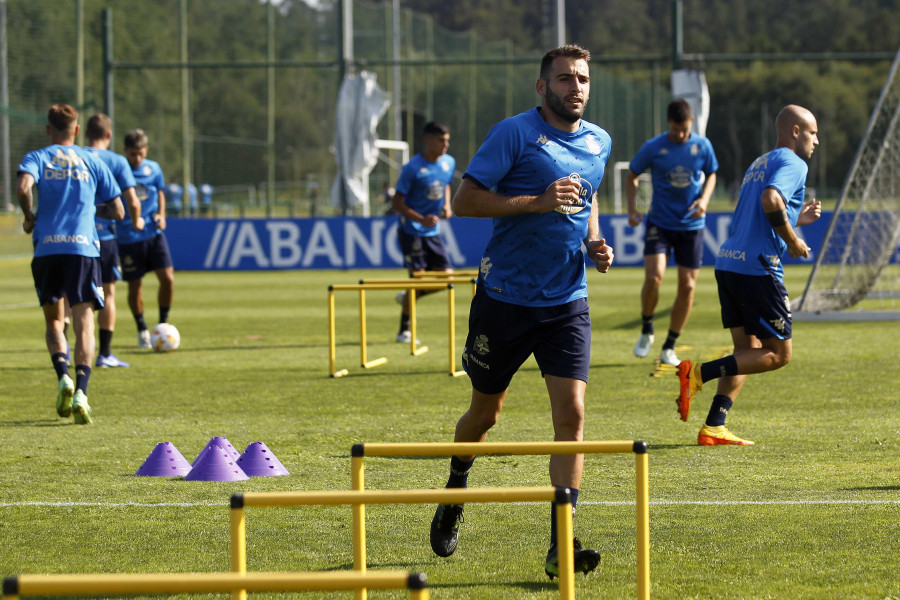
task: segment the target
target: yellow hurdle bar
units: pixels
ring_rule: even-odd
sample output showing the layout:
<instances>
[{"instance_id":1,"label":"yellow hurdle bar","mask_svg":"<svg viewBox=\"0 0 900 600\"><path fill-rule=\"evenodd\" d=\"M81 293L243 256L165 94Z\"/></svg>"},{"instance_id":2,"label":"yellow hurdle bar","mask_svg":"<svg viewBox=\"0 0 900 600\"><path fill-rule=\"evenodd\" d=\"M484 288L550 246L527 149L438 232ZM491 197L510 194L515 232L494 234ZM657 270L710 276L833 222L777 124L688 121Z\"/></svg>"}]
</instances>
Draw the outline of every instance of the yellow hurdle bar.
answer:
<instances>
[{"instance_id":1,"label":"yellow hurdle bar","mask_svg":"<svg viewBox=\"0 0 900 600\"><path fill-rule=\"evenodd\" d=\"M441 277L437 282L443 283L464 284L471 284L473 297L477 288L477 278L473 277L458 277L448 276L446 277ZM358 282L361 284L389 284L404 283L417 280L408 278L378 278L374 279L362 279Z\"/></svg>"},{"instance_id":2,"label":"yellow hurdle bar","mask_svg":"<svg viewBox=\"0 0 900 600\"><path fill-rule=\"evenodd\" d=\"M362 367L367 369L383 365L389 360L385 357L367 360L366 298L365 290L447 290L452 300L448 302L448 318L455 333L455 300L453 283L442 281L422 281L405 278L398 283L383 283L335 284L328 287L329 353L329 373L332 378L339 378L349 374L348 369L336 369L336 326L334 291L359 291L360 332L360 362ZM411 303L410 309L411 331L410 353L415 357L429 351L427 346L416 347L416 319L415 315L416 303ZM450 375L457 376L463 373L455 371L455 340L451 338L449 347L450 361Z\"/></svg>"},{"instance_id":3,"label":"yellow hurdle bar","mask_svg":"<svg viewBox=\"0 0 900 600\"><path fill-rule=\"evenodd\" d=\"M440 279L454 277L478 277L479 273L479 269L459 269L461 270L445 271L425 271L413 272L411 275L412 278L418 278L427 279L431 278Z\"/></svg>"},{"instance_id":4,"label":"yellow hurdle bar","mask_svg":"<svg viewBox=\"0 0 900 600\"><path fill-rule=\"evenodd\" d=\"M542 442L424 443L374 443L353 445L351 452L351 477L353 490L364 490L364 457L444 456L502 455L630 453L635 453L636 505L636 538L637 588L639 600L650 600L650 541L649 518L649 468L648 445L645 441L622 441ZM358 508L360 522L364 523L365 516L364 505ZM357 600L365 600L365 591L357 592ZM358 528L357 515L354 512L354 526ZM363 562L366 549L361 548ZM356 561L354 565L365 564Z\"/></svg>"},{"instance_id":5,"label":"yellow hurdle bar","mask_svg":"<svg viewBox=\"0 0 900 600\"><path fill-rule=\"evenodd\" d=\"M324 505L351 505L362 510L354 512L354 572L367 575L365 559L365 504L444 504L534 502L544 501L557 503L557 520L560 569L559 578L560 600L574 600L574 564L571 545L573 530L571 496L568 489L551 487L533 487L507 488L466 488L399 490L367 490L292 492L250 492L242 494L234 494L231 498L231 521L232 569L235 574L246 573L246 541L244 509L248 507L274 507ZM366 599L366 587L358 587L357 598Z\"/></svg>"},{"instance_id":6,"label":"yellow hurdle bar","mask_svg":"<svg viewBox=\"0 0 900 600\"><path fill-rule=\"evenodd\" d=\"M356 590L362 588L389 589L409 589L411 600L429 600L425 575L394 570L368 573L358 573L353 571L335 572L271 572L249 573L181 573L115 574L20 575L3 579L3 600L28 596L49 596L147 594L172 594L226 592L240 589L256 592L306 591L323 590Z\"/></svg>"}]
</instances>

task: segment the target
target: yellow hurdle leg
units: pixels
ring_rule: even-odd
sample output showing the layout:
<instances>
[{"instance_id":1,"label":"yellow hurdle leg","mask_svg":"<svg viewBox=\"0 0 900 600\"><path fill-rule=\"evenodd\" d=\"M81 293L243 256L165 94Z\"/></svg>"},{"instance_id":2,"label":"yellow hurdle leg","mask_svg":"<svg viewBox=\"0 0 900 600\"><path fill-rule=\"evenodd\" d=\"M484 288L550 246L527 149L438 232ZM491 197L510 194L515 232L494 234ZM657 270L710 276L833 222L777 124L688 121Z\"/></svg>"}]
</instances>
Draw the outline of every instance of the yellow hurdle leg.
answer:
<instances>
[{"instance_id":1,"label":"yellow hurdle leg","mask_svg":"<svg viewBox=\"0 0 900 600\"><path fill-rule=\"evenodd\" d=\"M574 572L573 523L571 498L566 488L565 495L570 499L565 503L557 501L556 505L558 561L559 577L559 588L560 600L575 600Z\"/></svg>"},{"instance_id":2,"label":"yellow hurdle leg","mask_svg":"<svg viewBox=\"0 0 900 600\"><path fill-rule=\"evenodd\" d=\"M231 560L231 571L235 573L245 574L247 572L246 563L246 519L243 507L232 507L230 513ZM246 590L236 590L232 592L232 600L247 600L247 594Z\"/></svg>"},{"instance_id":3,"label":"yellow hurdle leg","mask_svg":"<svg viewBox=\"0 0 900 600\"><path fill-rule=\"evenodd\" d=\"M637 584L639 600L650 600L650 543L649 520L649 479L648 454L645 447L643 452L636 452L636 473L637 553Z\"/></svg>"},{"instance_id":4,"label":"yellow hurdle leg","mask_svg":"<svg viewBox=\"0 0 900 600\"><path fill-rule=\"evenodd\" d=\"M366 573L366 536L365 523L366 517L364 504L353 504L352 508L353 528L353 548L354 570L361 573ZM351 459L351 490L364 491L364 459L362 455L362 446L354 446ZM355 595L356 600L367 600L367 588L359 588Z\"/></svg>"}]
</instances>

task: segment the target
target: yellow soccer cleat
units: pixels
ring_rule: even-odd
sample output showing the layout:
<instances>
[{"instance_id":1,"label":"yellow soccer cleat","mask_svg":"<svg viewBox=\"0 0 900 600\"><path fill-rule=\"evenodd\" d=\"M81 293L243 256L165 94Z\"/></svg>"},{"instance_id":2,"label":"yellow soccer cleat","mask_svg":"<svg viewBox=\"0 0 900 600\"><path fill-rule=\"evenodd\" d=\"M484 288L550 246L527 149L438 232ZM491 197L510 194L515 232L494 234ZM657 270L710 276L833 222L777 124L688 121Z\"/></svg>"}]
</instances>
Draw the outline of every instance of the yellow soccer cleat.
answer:
<instances>
[{"instance_id":1,"label":"yellow soccer cleat","mask_svg":"<svg viewBox=\"0 0 900 600\"><path fill-rule=\"evenodd\" d=\"M709 426L704 424L698 434L698 445L702 446L725 445L754 445L753 441L739 438L729 431L724 425L720 426Z\"/></svg>"},{"instance_id":2,"label":"yellow soccer cleat","mask_svg":"<svg viewBox=\"0 0 900 600\"><path fill-rule=\"evenodd\" d=\"M679 363L677 367L677 373L680 383L680 393L676 400L677 404L677 409L682 421L687 421L690 411L691 402L695 394L702 389L702 382L700 372L700 363L692 361L684 360Z\"/></svg>"}]
</instances>

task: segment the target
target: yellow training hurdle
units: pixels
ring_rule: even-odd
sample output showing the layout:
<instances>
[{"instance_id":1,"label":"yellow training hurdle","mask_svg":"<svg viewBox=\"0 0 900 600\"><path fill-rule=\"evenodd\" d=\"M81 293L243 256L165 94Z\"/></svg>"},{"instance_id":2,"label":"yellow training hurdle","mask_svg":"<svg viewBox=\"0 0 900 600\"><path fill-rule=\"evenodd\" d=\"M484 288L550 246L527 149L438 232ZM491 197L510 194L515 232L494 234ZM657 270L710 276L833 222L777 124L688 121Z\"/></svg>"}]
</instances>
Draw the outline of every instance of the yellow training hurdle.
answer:
<instances>
[{"instance_id":1,"label":"yellow training hurdle","mask_svg":"<svg viewBox=\"0 0 900 600\"><path fill-rule=\"evenodd\" d=\"M555 502L558 532L560 600L574 600L574 554L571 542L573 535L571 497L568 490L551 487L522 488L430 489L387 491L366 491L362 490L297 492L253 492L232 495L230 518L231 564L233 574L246 575L246 507L273 507L321 505L352 505L354 509L353 534L354 569L351 573L366 574L365 531L365 519L356 519L357 508L369 504L450 504L508 502ZM233 600L246 600L246 591L233 588ZM357 589L357 598L367 598L367 588L360 585Z\"/></svg>"},{"instance_id":2,"label":"yellow training hurdle","mask_svg":"<svg viewBox=\"0 0 900 600\"><path fill-rule=\"evenodd\" d=\"M351 469L352 489L360 491L365 489L364 457L452 456L487 455L506 455L628 453L635 453L636 501L636 538L637 588L638 600L649 600L650 596L649 472L648 459L648 444L643 441L596 441L566 442L552 441L548 442L415 443L389 443L355 444L351 451ZM354 538L357 545L354 550L354 567L358 570L365 568L365 539ZM354 530L361 530L364 537L365 505L361 503L353 507ZM365 600L365 589L357 592L357 600Z\"/></svg>"},{"instance_id":3,"label":"yellow training hurdle","mask_svg":"<svg viewBox=\"0 0 900 600\"><path fill-rule=\"evenodd\" d=\"M367 360L366 301L365 291L370 290L448 290L448 330L449 342L448 359L450 375L455 377L464 374L464 371L456 371L455 364L456 345L455 340L456 331L455 320L455 295L453 283L438 281L404 280L400 283L333 284L328 289L329 353L329 375L336 378L349 374L348 369L336 369L336 352L335 309L334 292L339 291L359 291L360 332L360 358L361 366L367 369L386 364L388 358L382 357L371 360ZM416 338L416 303L410 303L410 316L411 334L410 351L413 356L418 356L428 351L428 346L417 347Z\"/></svg>"},{"instance_id":4,"label":"yellow training hurdle","mask_svg":"<svg viewBox=\"0 0 900 600\"><path fill-rule=\"evenodd\" d=\"M425 279L434 278L438 279L450 277L479 277L479 269L460 269L462 270L444 271L419 271L411 273L411 277L416 278L423 278Z\"/></svg>"},{"instance_id":5,"label":"yellow training hurdle","mask_svg":"<svg viewBox=\"0 0 900 600\"><path fill-rule=\"evenodd\" d=\"M3 579L3 600L18 600L22 596L65 596L127 594L172 594L226 592L238 593L247 591L260 592L378 589L408 589L410 600L430 600L425 575L399 571L387 571L367 573L346 571L342 572L179 573L121 574L20 575Z\"/></svg>"}]
</instances>

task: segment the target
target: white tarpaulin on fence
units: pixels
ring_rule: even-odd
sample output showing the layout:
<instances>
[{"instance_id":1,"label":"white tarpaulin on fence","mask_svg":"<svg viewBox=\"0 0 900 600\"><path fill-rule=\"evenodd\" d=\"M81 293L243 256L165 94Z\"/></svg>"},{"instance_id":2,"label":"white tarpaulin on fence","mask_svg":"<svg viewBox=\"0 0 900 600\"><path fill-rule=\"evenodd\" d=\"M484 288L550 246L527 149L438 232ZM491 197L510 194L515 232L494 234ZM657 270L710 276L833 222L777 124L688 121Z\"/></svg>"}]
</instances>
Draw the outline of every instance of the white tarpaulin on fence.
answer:
<instances>
[{"instance_id":1,"label":"white tarpaulin on fence","mask_svg":"<svg viewBox=\"0 0 900 600\"><path fill-rule=\"evenodd\" d=\"M338 171L330 192L330 204L346 213L349 209L361 206L363 216L370 216L368 182L368 175L377 163L378 150L375 146L377 125L390 104L390 96L377 85L375 73L362 71L346 76L340 87L335 118L335 155Z\"/></svg>"}]
</instances>

